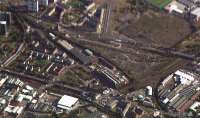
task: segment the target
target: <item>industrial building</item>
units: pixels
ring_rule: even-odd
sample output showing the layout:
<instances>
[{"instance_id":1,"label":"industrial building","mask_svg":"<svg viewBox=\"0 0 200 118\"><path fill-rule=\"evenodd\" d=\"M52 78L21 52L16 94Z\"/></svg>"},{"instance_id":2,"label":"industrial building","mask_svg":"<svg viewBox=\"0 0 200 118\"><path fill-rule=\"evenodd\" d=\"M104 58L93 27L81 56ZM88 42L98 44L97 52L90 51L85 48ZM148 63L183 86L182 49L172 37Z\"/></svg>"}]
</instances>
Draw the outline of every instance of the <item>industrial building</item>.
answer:
<instances>
[{"instance_id":1,"label":"industrial building","mask_svg":"<svg viewBox=\"0 0 200 118\"><path fill-rule=\"evenodd\" d=\"M59 108L70 111L78 102L78 98L72 97L73 96L63 95L65 96L61 96L63 97L58 101L57 106Z\"/></svg>"},{"instance_id":2,"label":"industrial building","mask_svg":"<svg viewBox=\"0 0 200 118\"><path fill-rule=\"evenodd\" d=\"M123 85L129 84L127 83L129 82L128 79L125 77L126 76L117 72L114 72L108 68L102 65L97 65L96 68L95 72L100 76L102 82L103 81L105 83L106 83L112 87L116 87L117 88Z\"/></svg>"},{"instance_id":3,"label":"industrial building","mask_svg":"<svg viewBox=\"0 0 200 118\"><path fill-rule=\"evenodd\" d=\"M164 80L162 81L160 86L158 88L158 96L160 100L164 107L170 110L174 110L176 111L183 112L189 108L195 101L200 94L200 92L198 88L199 86L199 77L197 74L190 72L186 70L177 70L177 71L170 75Z\"/></svg>"},{"instance_id":4,"label":"industrial building","mask_svg":"<svg viewBox=\"0 0 200 118\"><path fill-rule=\"evenodd\" d=\"M91 57L86 55L85 55L77 49L76 48L72 48L74 49L70 50L70 52L74 57L75 58L81 62L82 64L86 65L91 64Z\"/></svg>"}]
</instances>

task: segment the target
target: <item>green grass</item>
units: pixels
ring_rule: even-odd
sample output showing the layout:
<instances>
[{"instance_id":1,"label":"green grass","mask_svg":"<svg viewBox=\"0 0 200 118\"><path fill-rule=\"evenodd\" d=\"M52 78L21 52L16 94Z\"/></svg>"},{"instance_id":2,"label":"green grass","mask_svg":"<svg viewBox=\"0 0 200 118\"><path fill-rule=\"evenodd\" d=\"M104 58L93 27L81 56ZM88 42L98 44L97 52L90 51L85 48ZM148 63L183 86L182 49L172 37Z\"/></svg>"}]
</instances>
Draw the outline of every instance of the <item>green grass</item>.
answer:
<instances>
[{"instance_id":1,"label":"green grass","mask_svg":"<svg viewBox=\"0 0 200 118\"><path fill-rule=\"evenodd\" d=\"M153 5L159 8L160 9L162 9L172 1L173 0L150 0L149 2Z\"/></svg>"},{"instance_id":2,"label":"green grass","mask_svg":"<svg viewBox=\"0 0 200 118\"><path fill-rule=\"evenodd\" d=\"M85 81L92 79L91 78L90 74L86 72L83 68L75 68L74 72L82 79Z\"/></svg>"},{"instance_id":3,"label":"green grass","mask_svg":"<svg viewBox=\"0 0 200 118\"><path fill-rule=\"evenodd\" d=\"M16 41L19 37L19 33L17 32L11 32L9 35L9 36L12 41Z\"/></svg>"},{"instance_id":4,"label":"green grass","mask_svg":"<svg viewBox=\"0 0 200 118\"><path fill-rule=\"evenodd\" d=\"M63 75L62 75L58 77L59 79L60 80L66 83L77 86L80 85L82 85L82 83L76 75L76 73L75 75L72 71L68 71L68 72Z\"/></svg>"},{"instance_id":5,"label":"green grass","mask_svg":"<svg viewBox=\"0 0 200 118\"><path fill-rule=\"evenodd\" d=\"M69 24L73 22L78 22L78 21L80 18L80 14L79 13L73 14L75 13L71 13L67 14L64 14L63 18L63 22L66 24Z\"/></svg>"},{"instance_id":6,"label":"green grass","mask_svg":"<svg viewBox=\"0 0 200 118\"><path fill-rule=\"evenodd\" d=\"M73 8L84 8L84 3L78 0L72 0L71 2L67 2L64 6L67 8L69 8L71 6Z\"/></svg>"}]
</instances>

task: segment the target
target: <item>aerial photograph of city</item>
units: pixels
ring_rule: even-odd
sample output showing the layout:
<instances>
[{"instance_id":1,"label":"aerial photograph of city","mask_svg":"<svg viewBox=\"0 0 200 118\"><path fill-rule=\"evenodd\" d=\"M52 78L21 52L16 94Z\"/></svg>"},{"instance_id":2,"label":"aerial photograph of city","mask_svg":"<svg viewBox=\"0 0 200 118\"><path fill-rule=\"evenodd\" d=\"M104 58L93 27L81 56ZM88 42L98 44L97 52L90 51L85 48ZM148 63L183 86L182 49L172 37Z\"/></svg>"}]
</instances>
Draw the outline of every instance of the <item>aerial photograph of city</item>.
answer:
<instances>
[{"instance_id":1,"label":"aerial photograph of city","mask_svg":"<svg viewBox=\"0 0 200 118\"><path fill-rule=\"evenodd\" d=\"M0 118L200 118L200 0L0 0Z\"/></svg>"}]
</instances>

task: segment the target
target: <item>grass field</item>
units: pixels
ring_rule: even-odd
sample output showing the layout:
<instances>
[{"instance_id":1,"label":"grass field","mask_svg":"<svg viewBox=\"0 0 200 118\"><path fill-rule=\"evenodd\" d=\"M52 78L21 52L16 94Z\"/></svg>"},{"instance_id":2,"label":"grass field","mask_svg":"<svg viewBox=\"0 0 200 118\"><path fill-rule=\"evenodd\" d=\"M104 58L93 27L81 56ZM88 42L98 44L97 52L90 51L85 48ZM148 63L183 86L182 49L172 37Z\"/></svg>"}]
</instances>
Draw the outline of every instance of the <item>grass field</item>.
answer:
<instances>
[{"instance_id":1,"label":"grass field","mask_svg":"<svg viewBox=\"0 0 200 118\"><path fill-rule=\"evenodd\" d=\"M150 0L149 2L153 5L159 8L160 9L162 9L172 1L173 0Z\"/></svg>"}]
</instances>

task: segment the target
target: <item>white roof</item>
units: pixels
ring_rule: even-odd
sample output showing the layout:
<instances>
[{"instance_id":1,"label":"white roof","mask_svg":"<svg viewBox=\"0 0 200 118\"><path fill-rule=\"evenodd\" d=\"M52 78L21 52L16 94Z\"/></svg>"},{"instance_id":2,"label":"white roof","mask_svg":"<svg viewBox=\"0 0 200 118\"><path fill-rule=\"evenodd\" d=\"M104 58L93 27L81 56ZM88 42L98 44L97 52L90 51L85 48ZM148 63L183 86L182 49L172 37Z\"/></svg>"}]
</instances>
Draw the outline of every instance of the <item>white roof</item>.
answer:
<instances>
[{"instance_id":1,"label":"white roof","mask_svg":"<svg viewBox=\"0 0 200 118\"><path fill-rule=\"evenodd\" d=\"M8 79L4 78L0 80L0 86L2 86L5 82L5 81Z\"/></svg>"},{"instance_id":2,"label":"white roof","mask_svg":"<svg viewBox=\"0 0 200 118\"><path fill-rule=\"evenodd\" d=\"M163 101L164 104L167 104L169 101L168 97L167 99L166 97Z\"/></svg>"},{"instance_id":3,"label":"white roof","mask_svg":"<svg viewBox=\"0 0 200 118\"><path fill-rule=\"evenodd\" d=\"M170 11L169 12L175 11L181 14L184 12L185 12L185 10L186 6L176 1L174 1L172 2L164 8Z\"/></svg>"},{"instance_id":4,"label":"white roof","mask_svg":"<svg viewBox=\"0 0 200 118\"><path fill-rule=\"evenodd\" d=\"M198 17L200 17L200 7L198 7L192 11L191 14L196 15Z\"/></svg>"},{"instance_id":5,"label":"white roof","mask_svg":"<svg viewBox=\"0 0 200 118\"><path fill-rule=\"evenodd\" d=\"M69 108L73 106L78 100L79 99L71 96L66 95L62 96L62 97L59 101L57 106L60 108L67 109L67 106Z\"/></svg>"},{"instance_id":6,"label":"white roof","mask_svg":"<svg viewBox=\"0 0 200 118\"><path fill-rule=\"evenodd\" d=\"M24 108L25 107L20 106L22 107L19 107L18 111L17 109L17 114L21 114Z\"/></svg>"},{"instance_id":7,"label":"white roof","mask_svg":"<svg viewBox=\"0 0 200 118\"><path fill-rule=\"evenodd\" d=\"M4 104L2 105L6 104L6 100L2 98L0 98L0 104Z\"/></svg>"},{"instance_id":8,"label":"white roof","mask_svg":"<svg viewBox=\"0 0 200 118\"><path fill-rule=\"evenodd\" d=\"M27 85L24 87L28 90L32 91L33 89L31 86Z\"/></svg>"},{"instance_id":9,"label":"white roof","mask_svg":"<svg viewBox=\"0 0 200 118\"><path fill-rule=\"evenodd\" d=\"M192 110L196 112L198 110L195 108L200 107L200 102L196 102L189 108Z\"/></svg>"},{"instance_id":10,"label":"white roof","mask_svg":"<svg viewBox=\"0 0 200 118\"><path fill-rule=\"evenodd\" d=\"M6 26L7 22L5 21L0 21L0 24L5 24Z\"/></svg>"},{"instance_id":11,"label":"white roof","mask_svg":"<svg viewBox=\"0 0 200 118\"><path fill-rule=\"evenodd\" d=\"M180 76L180 80L182 84L186 84L187 85L191 83L193 81L194 81L195 78L194 78L192 74L187 73L180 70L178 70L175 72L175 76L176 75Z\"/></svg>"},{"instance_id":12,"label":"white roof","mask_svg":"<svg viewBox=\"0 0 200 118\"><path fill-rule=\"evenodd\" d=\"M19 94L16 100L19 102L22 102L24 98L24 96L23 96L20 94Z\"/></svg>"}]
</instances>

